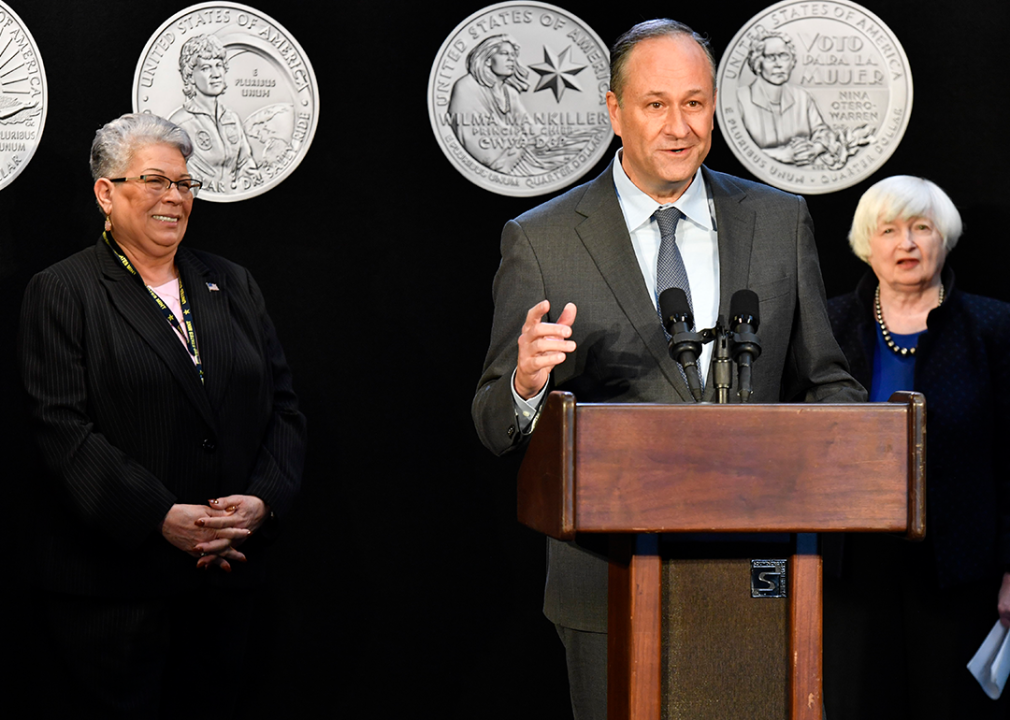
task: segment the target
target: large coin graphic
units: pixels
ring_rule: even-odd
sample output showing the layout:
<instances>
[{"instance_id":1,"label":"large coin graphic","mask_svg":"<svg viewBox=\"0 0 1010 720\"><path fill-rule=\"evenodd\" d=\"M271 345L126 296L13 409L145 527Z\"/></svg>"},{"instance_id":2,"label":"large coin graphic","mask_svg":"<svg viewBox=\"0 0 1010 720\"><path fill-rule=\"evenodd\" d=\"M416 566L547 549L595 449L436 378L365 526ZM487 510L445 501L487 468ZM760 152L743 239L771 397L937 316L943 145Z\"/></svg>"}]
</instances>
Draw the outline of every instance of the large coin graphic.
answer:
<instances>
[{"instance_id":1,"label":"large coin graphic","mask_svg":"<svg viewBox=\"0 0 1010 720\"><path fill-rule=\"evenodd\" d=\"M428 88L429 117L436 139L451 164L471 182L501 195L525 197L545 194L573 183L590 170L607 151L613 136L606 105L606 95L609 85L609 51L594 31L568 11L541 2L504 2L484 8L459 24L441 46L431 70Z\"/></svg>"},{"instance_id":2,"label":"large coin graphic","mask_svg":"<svg viewBox=\"0 0 1010 720\"><path fill-rule=\"evenodd\" d=\"M198 198L220 202L243 200L262 194L288 177L306 155L317 126L319 109L318 85L310 61L296 40L277 22L254 8L230 2L207 2L191 6L168 19L149 40L138 63L134 80L134 112L149 112L166 118L188 130L195 149L187 164L191 173L205 184Z\"/></svg>"},{"instance_id":3,"label":"large coin graphic","mask_svg":"<svg viewBox=\"0 0 1010 720\"><path fill-rule=\"evenodd\" d=\"M20 18L4 3L0 1L0 190L9 185L24 169L34 154L41 139L47 113L48 95L45 71L36 43Z\"/></svg>"},{"instance_id":4,"label":"large coin graphic","mask_svg":"<svg viewBox=\"0 0 1010 720\"><path fill-rule=\"evenodd\" d=\"M723 135L740 162L758 178L781 189L804 194L828 193L854 185L878 170L895 151L907 127L912 105L912 80L908 60L897 38L873 13L847 0L820 0L816 2L785 0L763 10L742 27L725 51L718 69L718 118Z\"/></svg>"}]
</instances>

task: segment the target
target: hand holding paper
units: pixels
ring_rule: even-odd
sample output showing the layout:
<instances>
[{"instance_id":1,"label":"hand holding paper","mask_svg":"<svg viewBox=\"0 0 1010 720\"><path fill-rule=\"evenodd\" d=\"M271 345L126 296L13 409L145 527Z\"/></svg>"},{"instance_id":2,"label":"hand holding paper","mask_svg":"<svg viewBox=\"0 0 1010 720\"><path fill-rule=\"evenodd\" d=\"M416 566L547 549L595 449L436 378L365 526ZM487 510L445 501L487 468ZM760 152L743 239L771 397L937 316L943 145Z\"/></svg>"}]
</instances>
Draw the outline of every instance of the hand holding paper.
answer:
<instances>
[{"instance_id":1,"label":"hand holding paper","mask_svg":"<svg viewBox=\"0 0 1010 720\"><path fill-rule=\"evenodd\" d=\"M1010 630L1002 626L1001 622L997 621L987 637L975 655L967 665L968 669L978 681L988 696L994 700L999 698L1010 674Z\"/></svg>"}]
</instances>

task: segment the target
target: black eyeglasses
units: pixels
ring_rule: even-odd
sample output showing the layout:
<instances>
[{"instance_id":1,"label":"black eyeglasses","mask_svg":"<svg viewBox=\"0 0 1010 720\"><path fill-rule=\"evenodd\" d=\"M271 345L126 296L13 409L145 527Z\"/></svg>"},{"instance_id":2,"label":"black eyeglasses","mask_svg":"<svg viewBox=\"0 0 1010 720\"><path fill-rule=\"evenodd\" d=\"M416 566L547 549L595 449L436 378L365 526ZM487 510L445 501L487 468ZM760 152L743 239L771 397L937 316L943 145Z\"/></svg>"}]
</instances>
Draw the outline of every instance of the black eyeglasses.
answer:
<instances>
[{"instance_id":1,"label":"black eyeglasses","mask_svg":"<svg viewBox=\"0 0 1010 720\"><path fill-rule=\"evenodd\" d=\"M168 192L174 184L180 193L183 197L191 195L195 198L203 184L199 181L188 178L173 181L164 176L156 174L148 174L135 177L107 178L110 182L117 183L132 180L140 181L152 194L163 194Z\"/></svg>"}]
</instances>

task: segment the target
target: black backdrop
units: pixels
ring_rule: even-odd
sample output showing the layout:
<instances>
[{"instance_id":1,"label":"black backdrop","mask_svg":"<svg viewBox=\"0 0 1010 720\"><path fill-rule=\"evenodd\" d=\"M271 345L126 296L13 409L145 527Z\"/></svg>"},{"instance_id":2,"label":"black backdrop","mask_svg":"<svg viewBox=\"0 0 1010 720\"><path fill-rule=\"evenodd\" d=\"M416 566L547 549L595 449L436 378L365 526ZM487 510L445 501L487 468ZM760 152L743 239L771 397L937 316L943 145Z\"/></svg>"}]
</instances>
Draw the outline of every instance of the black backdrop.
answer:
<instances>
[{"instance_id":1,"label":"black backdrop","mask_svg":"<svg viewBox=\"0 0 1010 720\"><path fill-rule=\"evenodd\" d=\"M543 540L514 521L516 458L496 460L479 445L470 420L469 405L488 340L492 308L490 295L501 225L537 201L495 196L471 184L451 168L432 138L424 94L436 50L460 20L491 2L446 0L438 4L251 0L297 37L314 65L320 88L320 122L310 153L291 177L266 195L230 205L197 201L186 242L249 266L263 289L286 350L310 426L310 450L301 503L274 551L274 568L243 688L245 717L303 717L332 710L381 717L565 717L569 712L561 646L539 611L545 565ZM26 23L40 48L49 80L49 110L41 147L23 174L0 194L0 291L7 342L0 343L8 566L0 643L18 669L6 674L0 707L15 707L52 688L36 671L41 645L31 622L28 583L34 526L46 521L48 498L38 496L21 410L14 354L15 326L24 286L31 274L93 242L101 228L87 166L87 152L96 127L129 109L134 68L148 38L169 16L193 3L167 0L6 0ZM955 5L923 0L865 0L900 38L911 63L916 96L905 140L879 174L849 190L809 198L829 296L849 290L863 270L844 240L859 193L885 174L917 174L936 180L954 198L966 222L966 237L951 258L962 289L1010 300L1006 277L1007 164L1005 32L1010 4L988 0L963 0ZM609 43L638 20L672 13L669 2L585 3L560 0ZM214 664L228 661L228 618L207 618L207 644L193 652L194 709L212 713ZM742 24L767 3L736 2L677 12L676 17L712 37L717 57ZM717 132L708 166L748 177Z\"/></svg>"}]
</instances>

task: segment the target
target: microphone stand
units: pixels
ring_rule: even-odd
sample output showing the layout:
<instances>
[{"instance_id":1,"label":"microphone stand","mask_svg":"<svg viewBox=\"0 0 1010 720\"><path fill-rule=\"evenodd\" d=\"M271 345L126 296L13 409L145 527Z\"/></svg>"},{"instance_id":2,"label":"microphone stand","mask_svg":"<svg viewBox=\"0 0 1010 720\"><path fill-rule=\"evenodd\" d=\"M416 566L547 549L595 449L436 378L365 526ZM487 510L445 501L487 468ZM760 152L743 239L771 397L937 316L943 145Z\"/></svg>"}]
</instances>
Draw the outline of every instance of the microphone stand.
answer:
<instances>
[{"instance_id":1,"label":"microphone stand","mask_svg":"<svg viewBox=\"0 0 1010 720\"><path fill-rule=\"evenodd\" d=\"M761 352L761 344L756 334L751 331L732 333L733 347L732 354L738 365L739 377L739 393L742 403L747 403L753 392L751 377L753 361L757 359Z\"/></svg>"},{"instance_id":2,"label":"microphone stand","mask_svg":"<svg viewBox=\"0 0 1010 720\"><path fill-rule=\"evenodd\" d=\"M701 348L705 341L703 333L697 333L690 330L686 330L673 334L669 342L669 350L671 355L683 368L691 392L695 402L702 402L702 387L697 359L701 353ZM678 322L688 328L687 323L682 320Z\"/></svg>"},{"instance_id":3,"label":"microphone stand","mask_svg":"<svg viewBox=\"0 0 1010 720\"><path fill-rule=\"evenodd\" d=\"M715 327L703 330L700 335L691 333L689 339L687 333L679 334L670 344L672 350L679 339L681 348L689 344L684 341L700 339L700 343L691 347L695 357L700 354L700 346L714 341L712 361L712 385L715 391L715 400L717 404L729 404L729 395L733 382L733 362L737 362L739 373L739 393L742 403L747 403L753 392L751 380L752 364L761 354L761 344L755 332L758 324L756 315L757 297L751 292L755 309L752 314L737 313L733 319L734 325L738 328L738 332L733 332L727 323L724 315L719 316Z\"/></svg>"},{"instance_id":4,"label":"microphone stand","mask_svg":"<svg viewBox=\"0 0 1010 720\"><path fill-rule=\"evenodd\" d=\"M732 364L729 346L729 334L726 328L725 317L720 315L715 328L706 332L711 334L714 341L713 356L713 385L716 395L716 403L726 405L729 401L729 391L732 385Z\"/></svg>"}]
</instances>

